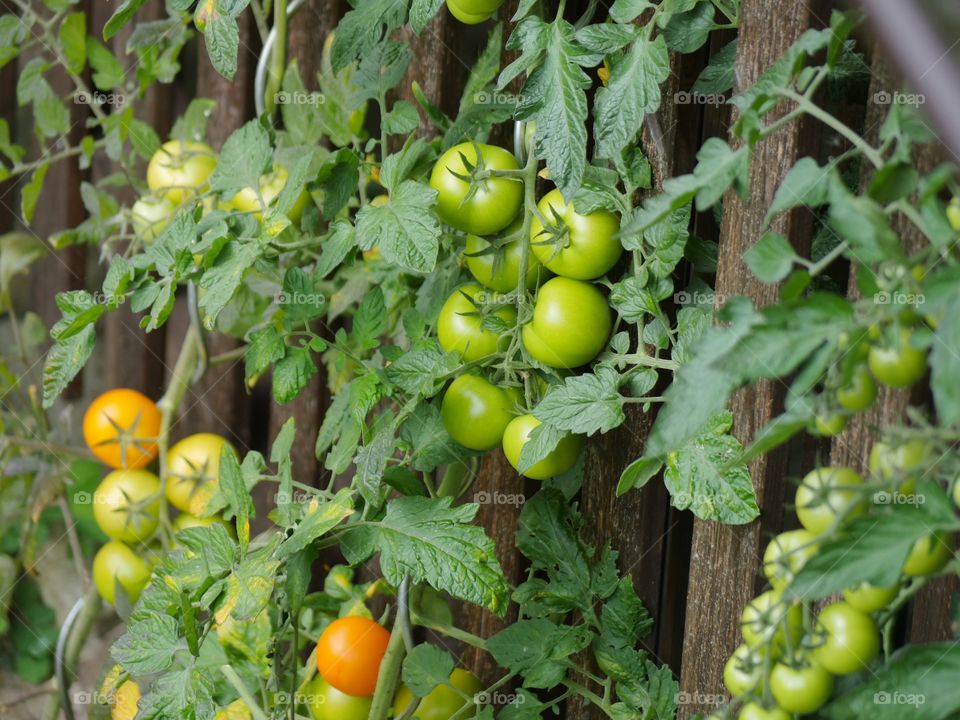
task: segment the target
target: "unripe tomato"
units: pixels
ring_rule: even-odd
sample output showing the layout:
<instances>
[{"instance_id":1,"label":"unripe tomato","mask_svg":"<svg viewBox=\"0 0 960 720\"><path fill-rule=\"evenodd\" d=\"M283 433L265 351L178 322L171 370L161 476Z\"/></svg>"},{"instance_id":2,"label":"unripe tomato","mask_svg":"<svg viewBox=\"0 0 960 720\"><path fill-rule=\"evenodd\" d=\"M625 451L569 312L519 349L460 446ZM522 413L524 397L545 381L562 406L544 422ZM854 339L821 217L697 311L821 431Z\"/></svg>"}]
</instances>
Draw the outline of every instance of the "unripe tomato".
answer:
<instances>
[{"instance_id":1,"label":"unripe tomato","mask_svg":"<svg viewBox=\"0 0 960 720\"><path fill-rule=\"evenodd\" d=\"M98 525L109 538L129 543L145 542L153 535L159 523L160 499L160 482L157 476L147 470L114 470L101 481L93 496L93 513Z\"/></svg>"},{"instance_id":2,"label":"unripe tomato","mask_svg":"<svg viewBox=\"0 0 960 720\"><path fill-rule=\"evenodd\" d=\"M229 444L225 438L211 433L196 433L178 442L168 451L166 497L172 505L182 511L198 516L203 514L208 503L219 483L219 465L222 448Z\"/></svg>"},{"instance_id":3,"label":"unripe tomato","mask_svg":"<svg viewBox=\"0 0 960 720\"><path fill-rule=\"evenodd\" d=\"M852 469L840 467L826 467L813 470L804 478L797 490L795 501L797 515L802 526L817 536L827 530L840 514L849 513L849 517L862 513L864 509L861 495L856 491L855 487L863 484L863 478Z\"/></svg>"},{"instance_id":4,"label":"unripe tomato","mask_svg":"<svg viewBox=\"0 0 960 720\"><path fill-rule=\"evenodd\" d=\"M953 485L952 492L952 496L954 500L955 505L960 506L960 480L956 480Z\"/></svg>"},{"instance_id":5,"label":"unripe tomato","mask_svg":"<svg viewBox=\"0 0 960 720\"><path fill-rule=\"evenodd\" d=\"M763 680L763 654L745 645L739 645L724 665L723 675L724 683L731 695L738 697L757 688Z\"/></svg>"},{"instance_id":6,"label":"unripe tomato","mask_svg":"<svg viewBox=\"0 0 960 720\"><path fill-rule=\"evenodd\" d=\"M956 232L960 232L960 199L953 197L947 207L947 211L946 212L948 220L952 228Z\"/></svg>"},{"instance_id":7,"label":"unripe tomato","mask_svg":"<svg viewBox=\"0 0 960 720\"><path fill-rule=\"evenodd\" d=\"M869 408L875 401L877 394L876 384L872 376L866 367L861 366L855 370L848 384L840 388L836 392L837 402L845 409L852 412L860 412Z\"/></svg>"},{"instance_id":8,"label":"unripe tomato","mask_svg":"<svg viewBox=\"0 0 960 720\"><path fill-rule=\"evenodd\" d=\"M921 468L930 456L931 450L930 446L926 441L919 439L913 439L894 446L889 443L882 441L875 442L869 454L868 467L872 475L884 480L916 480L910 477L911 471Z\"/></svg>"},{"instance_id":9,"label":"unripe tomato","mask_svg":"<svg viewBox=\"0 0 960 720\"><path fill-rule=\"evenodd\" d=\"M784 599L780 591L770 590L756 597L746 605L741 616L741 631L746 645L753 647L770 643L776 650L784 646L789 632L790 641L796 642L802 632L802 610L800 606Z\"/></svg>"},{"instance_id":10,"label":"unripe tomato","mask_svg":"<svg viewBox=\"0 0 960 720\"><path fill-rule=\"evenodd\" d=\"M252 187L244 188L222 204L223 209L251 213L257 220L262 220L264 207L269 208L285 186L289 176L287 170L281 166L276 165L271 173L261 176L260 181L260 195L263 201L263 206L256 192ZM310 197L304 188L295 201L287 216L296 227Z\"/></svg>"},{"instance_id":11,"label":"unripe tomato","mask_svg":"<svg viewBox=\"0 0 960 720\"><path fill-rule=\"evenodd\" d=\"M918 539L913 546L903 566L903 573L910 577L918 577L933 574L939 571L949 562L953 555L951 537L944 533L935 533Z\"/></svg>"},{"instance_id":12,"label":"unripe tomato","mask_svg":"<svg viewBox=\"0 0 960 720\"><path fill-rule=\"evenodd\" d=\"M156 439L160 433L161 413L154 402L138 391L120 388L107 391L96 398L89 406L83 418L83 433L85 441L93 454L108 466L115 468L143 468L156 457L157 451Z\"/></svg>"},{"instance_id":13,"label":"unripe tomato","mask_svg":"<svg viewBox=\"0 0 960 720\"><path fill-rule=\"evenodd\" d=\"M867 583L862 583L854 587L843 591L843 597L851 607L864 613L870 613L878 611L886 607L897 597L899 589L896 585L892 587L883 587L871 585Z\"/></svg>"},{"instance_id":14,"label":"unripe tomato","mask_svg":"<svg viewBox=\"0 0 960 720\"><path fill-rule=\"evenodd\" d=\"M374 692L380 665L389 643L390 633L376 622L368 618L357 616L347 616L334 621L324 630L318 642L316 655L319 673L331 685L342 692L359 697L371 696Z\"/></svg>"},{"instance_id":15,"label":"unripe tomato","mask_svg":"<svg viewBox=\"0 0 960 720\"><path fill-rule=\"evenodd\" d=\"M192 515L188 513L181 513L171 523L172 529L175 534L188 528L199 527L208 527L218 523L223 526L231 537L236 537L236 532L233 524L218 516L202 517Z\"/></svg>"},{"instance_id":16,"label":"unripe tomato","mask_svg":"<svg viewBox=\"0 0 960 720\"><path fill-rule=\"evenodd\" d=\"M438 320L438 339L444 350L459 353L465 361L477 360L506 348L510 338L505 334L499 334L483 326L480 314L481 301L487 293L477 284L468 284L455 291L447 300L441 309ZM509 306L504 306L492 312L510 327L516 323L516 309Z\"/></svg>"},{"instance_id":17,"label":"unripe tomato","mask_svg":"<svg viewBox=\"0 0 960 720\"><path fill-rule=\"evenodd\" d=\"M763 572L775 590L781 590L788 585L810 557L816 553L818 548L815 543L816 535L804 529L798 529L781 533L772 539L766 548L763 558Z\"/></svg>"},{"instance_id":18,"label":"unripe tomato","mask_svg":"<svg viewBox=\"0 0 960 720\"><path fill-rule=\"evenodd\" d=\"M367 720L372 703L372 697L357 697L342 692L328 683L323 677L316 675L306 688L309 709L314 720Z\"/></svg>"},{"instance_id":19,"label":"unripe tomato","mask_svg":"<svg viewBox=\"0 0 960 720\"><path fill-rule=\"evenodd\" d=\"M123 587L131 603L135 603L150 579L151 567L143 558L122 542L110 541L102 546L95 555L92 567L94 582L101 597L112 606L115 602L116 582Z\"/></svg>"},{"instance_id":20,"label":"unripe tomato","mask_svg":"<svg viewBox=\"0 0 960 720\"><path fill-rule=\"evenodd\" d=\"M141 696L141 692L138 684L132 680L127 680L116 689L111 705L111 720L134 720L138 711L138 703Z\"/></svg>"},{"instance_id":21,"label":"unripe tomato","mask_svg":"<svg viewBox=\"0 0 960 720\"><path fill-rule=\"evenodd\" d=\"M156 237L161 233L176 212L176 207L163 197L144 196L138 199L131 208L131 218L134 231L142 239L145 244L151 244Z\"/></svg>"},{"instance_id":22,"label":"unripe tomato","mask_svg":"<svg viewBox=\"0 0 960 720\"><path fill-rule=\"evenodd\" d=\"M516 178L498 177L488 177L475 183L476 192L470 194L471 182L458 176L468 176L472 173L467 164L478 169L478 149L484 170L516 170L520 167L515 157L505 149L490 145L465 142L450 148L437 161L430 176L430 186L437 191L437 212L441 219L449 225L464 232L480 235L487 235L500 231L509 225L517 215L523 199L523 182Z\"/></svg>"},{"instance_id":23,"label":"unripe tomato","mask_svg":"<svg viewBox=\"0 0 960 720\"><path fill-rule=\"evenodd\" d=\"M814 420L811 430L812 434L823 437L832 437L838 435L847 426L847 417L839 413L830 415L817 415Z\"/></svg>"},{"instance_id":24,"label":"unripe tomato","mask_svg":"<svg viewBox=\"0 0 960 720\"><path fill-rule=\"evenodd\" d=\"M835 602L822 609L817 619L817 635L822 643L813 650L813 659L826 670L836 675L847 675L865 668L878 655L880 644L879 633L875 623L870 616L854 608L845 602Z\"/></svg>"},{"instance_id":25,"label":"unripe tomato","mask_svg":"<svg viewBox=\"0 0 960 720\"><path fill-rule=\"evenodd\" d=\"M498 292L505 293L515 292L518 287L520 267L523 251L523 243L518 239L511 240L503 246L493 251L490 241L472 234L467 236L464 253L466 265L473 276L481 285ZM524 286L528 290L534 288L538 283L550 276L550 272L542 266L534 253L530 252L527 259L527 269ZM505 232L508 236L522 230L522 222L516 221Z\"/></svg>"},{"instance_id":26,"label":"unripe tomato","mask_svg":"<svg viewBox=\"0 0 960 720\"><path fill-rule=\"evenodd\" d=\"M526 477L537 480L543 480L563 473L571 469L577 463L583 444L583 436L575 434L567 434L558 444L554 450L524 473ZM542 423L532 415L528 414L516 417L507 426L503 435L503 452L514 469L518 469L521 452L532 430Z\"/></svg>"},{"instance_id":27,"label":"unripe tomato","mask_svg":"<svg viewBox=\"0 0 960 720\"><path fill-rule=\"evenodd\" d=\"M441 416L445 427L452 438L463 446L475 450L490 450L500 445L505 429L516 414L523 397L518 389L497 387L479 375L466 374L454 379L444 395L441 407Z\"/></svg>"},{"instance_id":28,"label":"unripe tomato","mask_svg":"<svg viewBox=\"0 0 960 720\"><path fill-rule=\"evenodd\" d=\"M477 12L473 9L480 7L485 7L494 3L484 2L478 2L475 0L446 0L446 4L451 14L458 20L469 25L478 24L483 22L491 17L493 12L500 3L496 3L492 9L488 12Z\"/></svg>"},{"instance_id":29,"label":"unripe tomato","mask_svg":"<svg viewBox=\"0 0 960 720\"><path fill-rule=\"evenodd\" d=\"M926 352L911 346L911 331L901 328L898 345L889 347L875 346L870 349L868 356L869 367L875 378L886 385L896 388L905 388L911 386L922 378L927 370Z\"/></svg>"},{"instance_id":30,"label":"unripe tomato","mask_svg":"<svg viewBox=\"0 0 960 720\"><path fill-rule=\"evenodd\" d=\"M833 676L815 662L805 661L807 663L794 667L778 662L772 669L769 682L772 696L780 708L789 713L804 714L813 713L825 704L833 690Z\"/></svg>"},{"instance_id":31,"label":"unripe tomato","mask_svg":"<svg viewBox=\"0 0 960 720\"><path fill-rule=\"evenodd\" d=\"M558 368L574 368L588 363L603 349L612 328L609 305L601 292L593 284L558 276L546 282L539 290L534 308L533 319L522 328L523 343L530 356L548 366Z\"/></svg>"},{"instance_id":32,"label":"unripe tomato","mask_svg":"<svg viewBox=\"0 0 960 720\"><path fill-rule=\"evenodd\" d=\"M740 710L737 716L737 720L791 720L790 714L779 708L775 707L768 709L755 702L748 702Z\"/></svg>"},{"instance_id":33,"label":"unripe tomato","mask_svg":"<svg viewBox=\"0 0 960 720\"><path fill-rule=\"evenodd\" d=\"M163 144L150 160L147 169L147 185L157 195L165 198L175 206L207 187L209 177L213 172L217 162L215 153L209 146L201 142L172 140Z\"/></svg>"},{"instance_id":34,"label":"unripe tomato","mask_svg":"<svg viewBox=\"0 0 960 720\"><path fill-rule=\"evenodd\" d=\"M583 215L576 212L572 203L566 203L560 191L556 188L545 195L538 203L538 211L544 222L535 213L531 223L530 241L533 252L548 269L560 276L582 280L589 280L602 276L614 266L622 253L623 247L617 235L620 225L617 216L605 210L599 210Z\"/></svg>"},{"instance_id":35,"label":"unripe tomato","mask_svg":"<svg viewBox=\"0 0 960 720\"><path fill-rule=\"evenodd\" d=\"M227 706L216 713L213 720L251 720L252 714L248 706L241 698L232 702Z\"/></svg>"},{"instance_id":36,"label":"unripe tomato","mask_svg":"<svg viewBox=\"0 0 960 720\"><path fill-rule=\"evenodd\" d=\"M470 701L464 694L473 698L484 688L478 678L470 672L461 668L455 668L449 678L449 684L439 685L421 699L411 720L448 720L456 714L458 718L466 718L475 717L478 710L476 706L471 710L460 712ZM413 697L408 688L402 686L397 693L393 707L393 717L398 718L409 705Z\"/></svg>"}]
</instances>

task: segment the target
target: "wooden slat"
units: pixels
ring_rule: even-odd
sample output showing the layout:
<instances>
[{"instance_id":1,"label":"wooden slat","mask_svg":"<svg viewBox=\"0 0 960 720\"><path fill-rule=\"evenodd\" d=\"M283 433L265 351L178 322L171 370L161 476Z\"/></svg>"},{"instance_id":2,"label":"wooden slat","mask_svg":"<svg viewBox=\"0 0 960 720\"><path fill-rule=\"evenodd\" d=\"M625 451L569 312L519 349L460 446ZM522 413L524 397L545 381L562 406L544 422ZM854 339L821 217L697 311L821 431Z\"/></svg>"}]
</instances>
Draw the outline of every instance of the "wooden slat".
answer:
<instances>
[{"instance_id":1,"label":"wooden slat","mask_svg":"<svg viewBox=\"0 0 960 720\"><path fill-rule=\"evenodd\" d=\"M778 529L781 525L787 457L783 450L759 457L749 465L762 513L760 522L738 527L694 521L689 582L695 592L688 594L681 687L693 701L678 708L680 718L715 709L704 697L723 693L722 670L724 662L739 641L738 619L743 606L757 590L763 531ZM777 288L757 281L743 263L742 254L760 238L764 216L779 184L793 163L801 156L801 127L793 124L758 145L750 169L748 201L744 202L731 193L726 196L721 234L721 251L716 286L718 299L746 294L760 306L777 301ZM750 86L815 19L807 4L781 1L745 0L741 6L741 28L737 62L737 90ZM762 382L734 394L729 405L734 415L734 431L741 440L747 440L780 410L784 387L781 383ZM796 213L778 219L774 228L788 238L802 255L809 247L809 220Z\"/></svg>"}]
</instances>

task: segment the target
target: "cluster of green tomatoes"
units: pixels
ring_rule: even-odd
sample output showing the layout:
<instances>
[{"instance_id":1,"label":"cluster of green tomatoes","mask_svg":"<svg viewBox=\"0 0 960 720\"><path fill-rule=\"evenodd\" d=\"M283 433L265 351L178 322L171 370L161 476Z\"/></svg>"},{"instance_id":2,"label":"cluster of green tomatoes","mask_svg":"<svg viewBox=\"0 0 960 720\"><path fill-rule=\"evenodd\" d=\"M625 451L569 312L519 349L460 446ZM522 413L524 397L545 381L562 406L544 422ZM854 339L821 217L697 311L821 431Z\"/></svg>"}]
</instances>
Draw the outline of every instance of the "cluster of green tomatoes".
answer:
<instances>
[{"instance_id":1,"label":"cluster of green tomatoes","mask_svg":"<svg viewBox=\"0 0 960 720\"><path fill-rule=\"evenodd\" d=\"M450 295L440 311L437 332L443 350L458 353L466 363L481 365L500 356L514 357L520 351L542 365L562 373L589 364L604 348L612 329L611 310L604 294L591 281L610 271L622 255L617 215L602 209L580 215L556 188L540 198L524 236L524 185L516 157L500 147L467 142L448 149L436 162L429 183L437 192L437 211L442 221L465 234L464 262L476 282L465 284ZM446 430L458 443L476 451L489 451L501 445L508 460L517 469L521 451L531 431L541 422L523 410L525 393L516 385L493 382L480 371L464 374L452 381L442 400L441 413ZM567 434L549 455L523 473L532 479L544 479L565 472L574 466L582 449L582 436ZM528 292L535 294L529 317L517 317Z\"/></svg>"}]
</instances>

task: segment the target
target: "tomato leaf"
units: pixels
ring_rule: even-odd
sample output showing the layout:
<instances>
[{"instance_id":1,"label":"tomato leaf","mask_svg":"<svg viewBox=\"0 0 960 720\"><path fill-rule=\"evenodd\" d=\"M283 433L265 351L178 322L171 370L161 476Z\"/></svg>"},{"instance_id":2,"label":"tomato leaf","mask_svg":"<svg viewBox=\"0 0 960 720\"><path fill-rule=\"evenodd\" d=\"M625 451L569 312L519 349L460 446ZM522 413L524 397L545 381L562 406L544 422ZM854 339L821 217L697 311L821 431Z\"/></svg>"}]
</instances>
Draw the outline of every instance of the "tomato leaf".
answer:
<instances>
[{"instance_id":1,"label":"tomato leaf","mask_svg":"<svg viewBox=\"0 0 960 720\"><path fill-rule=\"evenodd\" d=\"M534 415L543 422L562 430L571 431L590 436L597 432L605 433L622 424L625 419L623 408L624 398L619 394L620 375L611 367L599 367L594 374L587 374L566 378L563 385L551 390L534 410Z\"/></svg>"},{"instance_id":2,"label":"tomato leaf","mask_svg":"<svg viewBox=\"0 0 960 720\"><path fill-rule=\"evenodd\" d=\"M796 254L789 242L779 233L768 231L744 255L744 260L750 270L763 283L775 283L787 276L792 268Z\"/></svg>"},{"instance_id":3,"label":"tomato leaf","mask_svg":"<svg viewBox=\"0 0 960 720\"><path fill-rule=\"evenodd\" d=\"M285 356L277 362L273 370L272 387L274 400L283 405L298 396L318 370L309 348L300 346L286 347Z\"/></svg>"},{"instance_id":4,"label":"tomato leaf","mask_svg":"<svg viewBox=\"0 0 960 720\"><path fill-rule=\"evenodd\" d=\"M931 385L939 422L944 427L953 426L960 418L960 358L956 352L960 345L960 299L955 293L945 304L937 326L935 338L930 355L931 377Z\"/></svg>"},{"instance_id":5,"label":"tomato leaf","mask_svg":"<svg viewBox=\"0 0 960 720\"><path fill-rule=\"evenodd\" d=\"M103 30L103 34L104 40L108 40L120 30L125 25L126 25L136 12L147 0L124 0L111 16L106 23Z\"/></svg>"},{"instance_id":6,"label":"tomato leaf","mask_svg":"<svg viewBox=\"0 0 960 720\"><path fill-rule=\"evenodd\" d=\"M244 277L262 253L262 247L256 243L241 243L237 241L229 241L220 251L213 266L206 270L200 280L200 287L206 291L200 297L198 305L203 312L202 322L206 329L211 330L215 327L217 317L237 291Z\"/></svg>"},{"instance_id":7,"label":"tomato leaf","mask_svg":"<svg viewBox=\"0 0 960 720\"><path fill-rule=\"evenodd\" d=\"M634 461L624 469L618 482L617 489L617 496L622 495L632 489L640 489L662 469L663 465L662 459L642 457Z\"/></svg>"},{"instance_id":8,"label":"tomato leaf","mask_svg":"<svg viewBox=\"0 0 960 720\"><path fill-rule=\"evenodd\" d=\"M440 225L433 208L436 197L436 191L420 183L405 179L391 195L389 203L378 207L370 205L364 206L357 215L357 230L364 250L379 246L384 259L409 271L421 273L431 272L436 265L439 248Z\"/></svg>"},{"instance_id":9,"label":"tomato leaf","mask_svg":"<svg viewBox=\"0 0 960 720\"><path fill-rule=\"evenodd\" d=\"M92 353L95 342L94 328L91 323L75 334L63 340L58 340L51 348L47 355L43 376L43 407L48 409L52 407L57 398L84 366Z\"/></svg>"},{"instance_id":10,"label":"tomato leaf","mask_svg":"<svg viewBox=\"0 0 960 720\"><path fill-rule=\"evenodd\" d=\"M251 120L233 133L224 144L214 172L210 179L211 188L229 195L247 187L255 188L259 186L260 176L269 169L272 159L269 137L265 128L256 120Z\"/></svg>"},{"instance_id":11,"label":"tomato leaf","mask_svg":"<svg viewBox=\"0 0 960 720\"><path fill-rule=\"evenodd\" d=\"M384 33L400 27L406 19L408 0L359 0L351 10L345 14L338 24L331 53L332 68L336 72L341 71L356 59L369 52L383 38Z\"/></svg>"},{"instance_id":12,"label":"tomato leaf","mask_svg":"<svg viewBox=\"0 0 960 720\"><path fill-rule=\"evenodd\" d=\"M707 67L702 70L692 88L692 93L708 95L720 95L729 91L734 87L735 77L735 65L737 45L738 40L734 39L712 56Z\"/></svg>"},{"instance_id":13,"label":"tomato leaf","mask_svg":"<svg viewBox=\"0 0 960 720\"><path fill-rule=\"evenodd\" d=\"M594 636L585 625L573 626L558 625L547 619L524 619L516 622L488 639L487 648L499 665L522 676L526 687L549 689L558 684L566 674L567 659L588 646Z\"/></svg>"},{"instance_id":14,"label":"tomato leaf","mask_svg":"<svg viewBox=\"0 0 960 720\"><path fill-rule=\"evenodd\" d=\"M404 685L410 689L411 693L418 697L424 697L436 687L442 685L446 685L454 667L454 661L449 652L430 643L424 643L414 647L404 659L402 667L402 678Z\"/></svg>"},{"instance_id":15,"label":"tomato leaf","mask_svg":"<svg viewBox=\"0 0 960 720\"><path fill-rule=\"evenodd\" d=\"M208 57L211 63L218 73L228 80L233 80L237 70L237 55L240 41L238 21L232 16L221 14L214 14L209 20L203 35Z\"/></svg>"},{"instance_id":16,"label":"tomato leaf","mask_svg":"<svg viewBox=\"0 0 960 720\"><path fill-rule=\"evenodd\" d=\"M303 550L312 542L326 534L353 513L353 501L349 489L343 488L330 500L315 498L303 504L303 514L293 531L279 547L276 554L278 558L283 559Z\"/></svg>"},{"instance_id":17,"label":"tomato leaf","mask_svg":"<svg viewBox=\"0 0 960 720\"><path fill-rule=\"evenodd\" d=\"M129 672L135 675L145 675L164 671L172 666L176 652L180 647L180 640L178 634L178 627L176 619L167 615L158 615L129 624L125 632L112 646L110 655Z\"/></svg>"}]
</instances>

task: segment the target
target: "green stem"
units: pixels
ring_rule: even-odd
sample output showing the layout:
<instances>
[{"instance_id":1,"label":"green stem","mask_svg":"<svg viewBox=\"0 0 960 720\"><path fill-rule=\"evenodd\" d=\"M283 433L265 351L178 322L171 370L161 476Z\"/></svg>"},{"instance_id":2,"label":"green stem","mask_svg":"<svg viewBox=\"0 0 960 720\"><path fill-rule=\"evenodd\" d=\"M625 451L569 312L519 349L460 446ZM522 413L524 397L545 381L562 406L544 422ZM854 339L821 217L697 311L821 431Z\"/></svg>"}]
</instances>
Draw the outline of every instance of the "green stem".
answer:
<instances>
[{"instance_id":1,"label":"green stem","mask_svg":"<svg viewBox=\"0 0 960 720\"><path fill-rule=\"evenodd\" d=\"M254 720L269 720L268 717L260 707L253 695L233 668L229 665L224 665L220 667L221 672L236 690L249 709Z\"/></svg>"},{"instance_id":2,"label":"green stem","mask_svg":"<svg viewBox=\"0 0 960 720\"><path fill-rule=\"evenodd\" d=\"M86 448L68 446L56 443L19 437L8 435L2 435L0 438L0 447L8 445L29 449L47 452L56 455L66 455L73 456L85 459L94 459L93 454Z\"/></svg>"},{"instance_id":3,"label":"green stem","mask_svg":"<svg viewBox=\"0 0 960 720\"><path fill-rule=\"evenodd\" d=\"M822 109L805 96L801 95L790 89L781 89L779 93L797 103L799 109L822 122L848 140L855 147L860 150L867 159L877 168L883 166L883 159L874 147L869 144L858 134L848 126L832 115Z\"/></svg>"},{"instance_id":4,"label":"green stem","mask_svg":"<svg viewBox=\"0 0 960 720\"><path fill-rule=\"evenodd\" d=\"M379 669L376 688L368 718L372 720L386 720L392 706L394 696L399 678L402 663L407 651L403 627L406 618L402 617L405 613L398 604L398 609L387 648Z\"/></svg>"},{"instance_id":5,"label":"green stem","mask_svg":"<svg viewBox=\"0 0 960 720\"><path fill-rule=\"evenodd\" d=\"M276 0L274 8L274 22L275 40L270 61L264 101L267 113L271 114L275 111L276 95L282 85L282 80L286 63L287 39L287 0Z\"/></svg>"}]
</instances>

